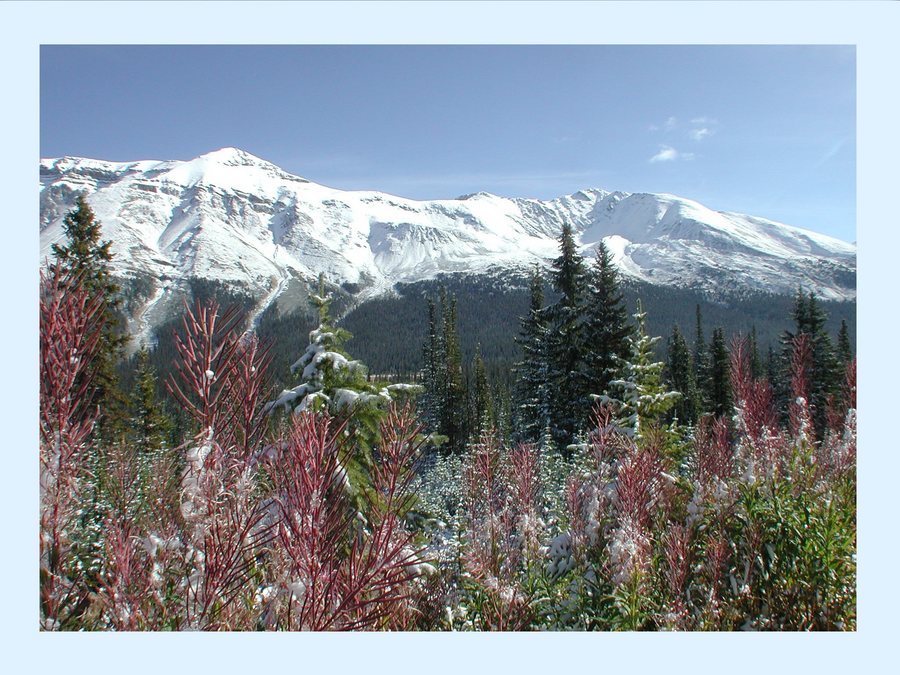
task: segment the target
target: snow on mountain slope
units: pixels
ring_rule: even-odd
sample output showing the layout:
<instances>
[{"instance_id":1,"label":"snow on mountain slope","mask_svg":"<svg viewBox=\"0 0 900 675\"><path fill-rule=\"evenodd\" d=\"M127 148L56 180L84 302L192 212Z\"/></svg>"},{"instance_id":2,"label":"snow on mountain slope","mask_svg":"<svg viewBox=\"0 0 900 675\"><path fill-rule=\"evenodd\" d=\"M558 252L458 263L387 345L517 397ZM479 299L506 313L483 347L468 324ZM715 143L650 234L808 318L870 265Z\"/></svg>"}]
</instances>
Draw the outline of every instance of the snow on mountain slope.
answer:
<instances>
[{"instance_id":1,"label":"snow on mountain slope","mask_svg":"<svg viewBox=\"0 0 900 675\"><path fill-rule=\"evenodd\" d=\"M261 298L274 299L291 278L309 279L323 271L332 282L358 284L366 296L389 290L397 281L413 281L448 272L478 273L546 264L558 254L556 238L564 221L572 224L587 256L601 239L610 247L623 273L651 282L716 289L745 287L791 293L800 285L831 299L855 298L855 246L832 238L752 216L713 211L691 200L665 194L638 194L589 189L548 201L500 197L481 192L452 200L418 201L372 191L343 191L315 184L241 150L225 148L188 161L141 161L121 163L70 157L41 160L41 259L50 257L52 244L63 239L62 218L72 207L76 193L83 190L102 225L104 239L111 239L115 271L123 277L146 276L156 281L155 299L163 296L160 290L194 276L236 285Z\"/></svg>"}]
</instances>

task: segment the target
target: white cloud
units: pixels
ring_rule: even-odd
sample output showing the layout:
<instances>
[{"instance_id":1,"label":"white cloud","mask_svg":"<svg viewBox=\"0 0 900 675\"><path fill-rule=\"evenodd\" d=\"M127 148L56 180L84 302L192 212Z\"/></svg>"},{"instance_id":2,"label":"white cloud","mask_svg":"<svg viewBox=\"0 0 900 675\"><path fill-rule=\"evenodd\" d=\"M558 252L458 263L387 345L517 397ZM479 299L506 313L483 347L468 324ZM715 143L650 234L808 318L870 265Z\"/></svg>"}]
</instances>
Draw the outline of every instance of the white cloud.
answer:
<instances>
[{"instance_id":1,"label":"white cloud","mask_svg":"<svg viewBox=\"0 0 900 675\"><path fill-rule=\"evenodd\" d=\"M677 159L679 155L677 150L669 146L660 146L659 152L649 159L650 163L673 161Z\"/></svg>"},{"instance_id":2,"label":"white cloud","mask_svg":"<svg viewBox=\"0 0 900 675\"><path fill-rule=\"evenodd\" d=\"M670 116L664 123L664 127L667 132L675 128L677 121L674 116Z\"/></svg>"},{"instance_id":3,"label":"white cloud","mask_svg":"<svg viewBox=\"0 0 900 675\"><path fill-rule=\"evenodd\" d=\"M659 151L653 156L649 160L650 163L669 162L678 160L687 161L694 159L694 154L681 152L670 146L665 145L661 145Z\"/></svg>"},{"instance_id":4,"label":"white cloud","mask_svg":"<svg viewBox=\"0 0 900 675\"><path fill-rule=\"evenodd\" d=\"M690 124L697 125L707 125L718 124L716 119L704 116L700 116L692 119Z\"/></svg>"}]
</instances>

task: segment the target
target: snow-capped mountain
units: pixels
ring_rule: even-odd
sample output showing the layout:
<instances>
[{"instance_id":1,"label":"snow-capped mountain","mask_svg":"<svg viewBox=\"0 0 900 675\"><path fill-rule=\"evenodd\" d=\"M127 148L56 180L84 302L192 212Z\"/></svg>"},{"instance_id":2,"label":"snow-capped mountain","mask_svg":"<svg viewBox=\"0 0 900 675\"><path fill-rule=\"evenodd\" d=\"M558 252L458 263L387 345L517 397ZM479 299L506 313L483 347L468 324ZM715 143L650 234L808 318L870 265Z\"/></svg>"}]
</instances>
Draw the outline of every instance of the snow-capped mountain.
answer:
<instances>
[{"instance_id":1,"label":"snow-capped mountain","mask_svg":"<svg viewBox=\"0 0 900 675\"><path fill-rule=\"evenodd\" d=\"M747 288L792 294L800 285L830 299L855 299L856 247L834 238L752 216L714 211L696 202L667 194L632 194L593 189L547 201L503 197L481 193L448 200L418 201L372 191L343 191L316 184L238 149L225 148L188 161L139 161L123 163L68 157L40 161L41 199L40 248L42 261L51 256L51 245L63 239L62 219L82 190L102 225L103 238L112 240L113 265L118 276L152 278L156 290L145 311L191 276L237 285L270 303L296 279L311 279L323 271L332 282L357 284L363 298L387 291L397 282L418 280L453 272L477 273L525 269L536 262L546 264L558 254L556 238L564 221L572 224L586 255L603 239L624 274L654 283L723 290Z\"/></svg>"}]
</instances>

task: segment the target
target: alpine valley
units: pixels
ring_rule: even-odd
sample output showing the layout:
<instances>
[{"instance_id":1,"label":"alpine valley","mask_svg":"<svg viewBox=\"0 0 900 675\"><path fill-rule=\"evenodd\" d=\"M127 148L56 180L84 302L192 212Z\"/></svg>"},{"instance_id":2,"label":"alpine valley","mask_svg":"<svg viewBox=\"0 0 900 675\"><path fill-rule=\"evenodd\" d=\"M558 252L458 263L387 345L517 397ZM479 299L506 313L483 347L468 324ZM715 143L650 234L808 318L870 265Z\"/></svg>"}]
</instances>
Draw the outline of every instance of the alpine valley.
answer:
<instances>
[{"instance_id":1,"label":"alpine valley","mask_svg":"<svg viewBox=\"0 0 900 675\"><path fill-rule=\"evenodd\" d=\"M505 320L515 335L516 314L525 312L525 277L536 264L547 267L558 254L558 236L563 222L571 223L585 258L604 241L629 289L640 288L663 308L675 297L692 310L694 299L741 314L747 298L775 298L787 308L798 288L811 291L849 318L855 313L856 246L837 239L754 216L712 210L692 200L668 194L644 194L588 189L547 201L479 193L446 200L418 201L373 191L343 191L316 184L241 150L228 147L190 160L113 162L71 157L40 161L40 253L42 265L52 256L51 246L64 240L62 220L82 191L102 226L103 239L112 240L112 270L128 294L129 331L141 340L154 340L154 332L171 318L194 288L212 286L246 299L250 321L306 310L310 284L322 272L340 297L340 309L353 332L353 317L375 313L375 319L390 322L391 304L413 292L418 301L439 282L456 286L457 295L473 292L469 301L476 303L485 294L519 293ZM678 317L651 310L664 332ZM415 335L390 334L394 340L415 342ZM684 330L693 326L693 312L681 319ZM465 323L466 298L461 298L460 322Z\"/></svg>"}]
</instances>

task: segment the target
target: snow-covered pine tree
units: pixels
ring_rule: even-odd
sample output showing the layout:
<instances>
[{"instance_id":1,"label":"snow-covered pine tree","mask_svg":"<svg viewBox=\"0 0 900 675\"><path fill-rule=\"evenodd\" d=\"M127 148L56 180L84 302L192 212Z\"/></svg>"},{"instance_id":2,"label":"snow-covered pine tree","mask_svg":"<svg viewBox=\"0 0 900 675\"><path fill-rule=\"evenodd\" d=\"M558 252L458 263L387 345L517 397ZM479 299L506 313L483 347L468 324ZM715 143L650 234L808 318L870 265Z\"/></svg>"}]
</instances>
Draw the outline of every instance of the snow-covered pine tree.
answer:
<instances>
[{"instance_id":1,"label":"snow-covered pine tree","mask_svg":"<svg viewBox=\"0 0 900 675\"><path fill-rule=\"evenodd\" d=\"M646 328L646 315L639 300L637 310L634 316L637 328L635 334L630 338L631 356L623 365L624 378L609 383L613 394L593 396L598 400L611 403L617 408L616 421L626 435L641 438L644 429L659 421L677 402L682 394L667 389L662 378L664 363L653 361L653 347L661 338L648 336Z\"/></svg>"},{"instance_id":2,"label":"snow-covered pine tree","mask_svg":"<svg viewBox=\"0 0 900 675\"><path fill-rule=\"evenodd\" d=\"M559 447L564 448L571 444L581 424L581 413L588 395L583 356L583 302L585 294L586 274L583 258L578 252L571 226L565 222L559 238L560 255L552 264L552 281L554 289L560 294L559 300L547 308L548 330L546 358L548 367L548 375L550 422L553 436Z\"/></svg>"},{"instance_id":3,"label":"snow-covered pine tree","mask_svg":"<svg viewBox=\"0 0 900 675\"><path fill-rule=\"evenodd\" d=\"M301 357L290 368L299 381L295 387L285 390L273 401L268 404L269 409L291 409L296 414L308 409L324 409L338 418L351 417L351 429L357 432L364 447L368 448L377 436L378 422L391 400L404 400L421 392L421 386L405 384L385 384L369 382L367 368L361 361L353 360L343 346L353 336L346 330L335 325L329 312L333 297L327 292L324 275L320 275L317 292L309 296L319 315L319 326L309 333L309 343Z\"/></svg>"},{"instance_id":4,"label":"snow-covered pine tree","mask_svg":"<svg viewBox=\"0 0 900 675\"><path fill-rule=\"evenodd\" d=\"M621 364L629 355L629 339L633 330L628 321L628 315L623 295L619 288L618 274L611 255L602 240L598 246L595 259L588 277L584 333L584 351L585 369L589 391L596 393L606 393L610 381L621 378ZM590 411L590 400L585 399L580 413L586 421Z\"/></svg>"},{"instance_id":5,"label":"snow-covered pine tree","mask_svg":"<svg viewBox=\"0 0 900 675\"><path fill-rule=\"evenodd\" d=\"M517 433L523 442L538 442L549 420L548 397L548 368L546 350L548 334L548 322L544 305L543 279L537 266L533 270L529 283L530 293L530 303L528 313L520 319L520 333L516 340L522 351L522 360L515 365L516 379L515 387L517 402L515 417L516 421Z\"/></svg>"}]
</instances>

